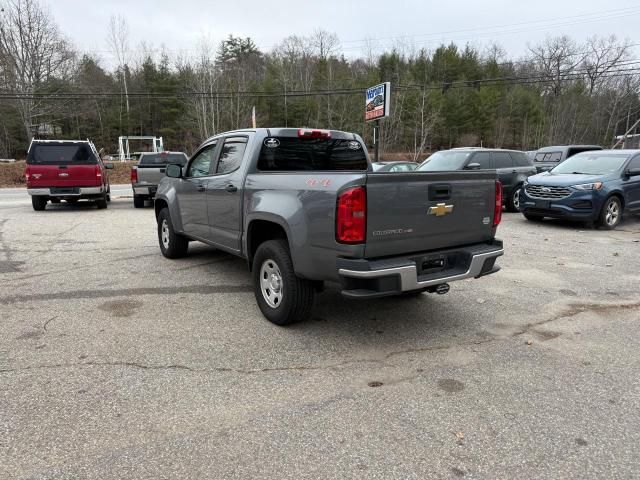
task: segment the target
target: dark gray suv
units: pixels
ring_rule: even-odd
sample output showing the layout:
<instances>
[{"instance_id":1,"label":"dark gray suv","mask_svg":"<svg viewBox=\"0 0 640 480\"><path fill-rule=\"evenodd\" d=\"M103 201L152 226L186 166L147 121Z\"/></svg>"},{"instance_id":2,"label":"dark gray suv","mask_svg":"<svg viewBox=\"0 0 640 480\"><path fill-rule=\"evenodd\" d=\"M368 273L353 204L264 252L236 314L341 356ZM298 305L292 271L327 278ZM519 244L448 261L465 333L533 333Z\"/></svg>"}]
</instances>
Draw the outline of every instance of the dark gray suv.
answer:
<instances>
[{"instance_id":1,"label":"dark gray suv","mask_svg":"<svg viewBox=\"0 0 640 480\"><path fill-rule=\"evenodd\" d=\"M469 147L438 151L425 160L415 171L442 171L465 170L495 170L502 185L503 191L503 201L508 211L519 211L521 190L523 184L528 177L537 173L532 160L526 153L520 151L500 149L490 149Z\"/></svg>"}]
</instances>

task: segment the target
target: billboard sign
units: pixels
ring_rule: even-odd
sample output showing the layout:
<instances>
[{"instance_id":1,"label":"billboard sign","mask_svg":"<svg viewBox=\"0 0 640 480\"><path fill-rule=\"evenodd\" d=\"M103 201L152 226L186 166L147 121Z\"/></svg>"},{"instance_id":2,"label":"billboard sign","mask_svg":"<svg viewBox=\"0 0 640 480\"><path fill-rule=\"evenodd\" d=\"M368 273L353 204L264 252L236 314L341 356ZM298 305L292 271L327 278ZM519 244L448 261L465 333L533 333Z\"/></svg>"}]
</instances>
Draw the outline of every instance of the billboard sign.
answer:
<instances>
[{"instance_id":1,"label":"billboard sign","mask_svg":"<svg viewBox=\"0 0 640 480\"><path fill-rule=\"evenodd\" d=\"M377 120L389 116L390 106L390 82L386 82L381 84L368 88L365 95L365 121Z\"/></svg>"}]
</instances>

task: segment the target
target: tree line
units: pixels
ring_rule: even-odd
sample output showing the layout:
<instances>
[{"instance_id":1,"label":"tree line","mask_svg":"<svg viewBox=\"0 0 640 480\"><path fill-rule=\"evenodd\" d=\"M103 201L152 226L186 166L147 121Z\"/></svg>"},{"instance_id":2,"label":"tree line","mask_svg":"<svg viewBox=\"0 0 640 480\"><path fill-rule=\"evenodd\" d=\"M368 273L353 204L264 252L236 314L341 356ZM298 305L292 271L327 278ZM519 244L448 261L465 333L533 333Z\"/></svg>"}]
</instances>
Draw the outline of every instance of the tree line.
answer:
<instances>
[{"instance_id":1,"label":"tree line","mask_svg":"<svg viewBox=\"0 0 640 480\"><path fill-rule=\"evenodd\" d=\"M116 153L118 135L163 135L166 148L191 153L203 139L222 131L250 127L253 106L258 126L317 127L359 132L370 144L373 126L364 121L364 88L387 80L392 83L391 114L381 127L382 149L387 152L408 152L417 160L430 150L460 146L485 146L532 150L544 145L582 143L609 145L640 118L640 60L633 58L633 45L614 36L594 37L580 44L563 35L529 47L525 57L511 60L497 44L481 50L470 45L445 44L433 49L394 48L377 54L373 49L358 57L346 57L336 35L319 29L309 36L288 36L270 51L261 51L250 38L229 37L215 46L203 38L194 56L173 55L141 45L133 56L126 19L112 16L106 39L116 63L108 67L97 56L83 52L64 36L46 7L37 0L0 0L0 157L22 157L32 137L89 138L108 152Z\"/></svg>"}]
</instances>

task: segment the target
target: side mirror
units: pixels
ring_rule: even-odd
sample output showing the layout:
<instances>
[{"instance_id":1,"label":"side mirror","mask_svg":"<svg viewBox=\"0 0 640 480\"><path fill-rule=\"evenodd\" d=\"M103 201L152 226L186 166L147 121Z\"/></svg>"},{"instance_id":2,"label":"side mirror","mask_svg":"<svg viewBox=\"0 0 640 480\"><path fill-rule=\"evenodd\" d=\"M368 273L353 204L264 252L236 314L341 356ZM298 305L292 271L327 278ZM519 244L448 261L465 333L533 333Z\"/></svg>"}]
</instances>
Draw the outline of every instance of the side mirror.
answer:
<instances>
[{"instance_id":1,"label":"side mirror","mask_svg":"<svg viewBox=\"0 0 640 480\"><path fill-rule=\"evenodd\" d=\"M181 178L182 176L182 169L180 165L176 164L171 164L167 165L165 173L167 177L176 178Z\"/></svg>"},{"instance_id":2,"label":"side mirror","mask_svg":"<svg viewBox=\"0 0 640 480\"><path fill-rule=\"evenodd\" d=\"M476 170L480 169L481 165L478 163L469 163L465 168L465 169L472 170Z\"/></svg>"},{"instance_id":3,"label":"side mirror","mask_svg":"<svg viewBox=\"0 0 640 480\"><path fill-rule=\"evenodd\" d=\"M114 169L114 164L112 163L104 163L104 167L109 170Z\"/></svg>"},{"instance_id":4,"label":"side mirror","mask_svg":"<svg viewBox=\"0 0 640 480\"><path fill-rule=\"evenodd\" d=\"M640 168L632 168L630 169L629 169L624 173L628 176L636 176L640 175Z\"/></svg>"}]
</instances>

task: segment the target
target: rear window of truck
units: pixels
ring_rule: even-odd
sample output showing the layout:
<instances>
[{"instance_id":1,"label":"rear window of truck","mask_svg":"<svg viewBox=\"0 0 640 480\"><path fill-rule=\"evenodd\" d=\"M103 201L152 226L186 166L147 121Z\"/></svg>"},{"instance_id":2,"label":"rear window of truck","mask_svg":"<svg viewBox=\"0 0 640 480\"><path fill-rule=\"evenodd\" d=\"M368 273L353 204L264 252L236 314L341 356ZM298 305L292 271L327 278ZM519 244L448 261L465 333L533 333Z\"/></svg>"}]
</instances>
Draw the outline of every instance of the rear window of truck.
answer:
<instances>
[{"instance_id":1,"label":"rear window of truck","mask_svg":"<svg viewBox=\"0 0 640 480\"><path fill-rule=\"evenodd\" d=\"M97 160L88 144L70 144L66 145L52 144L33 144L28 154L27 163L32 164L96 164Z\"/></svg>"},{"instance_id":2,"label":"rear window of truck","mask_svg":"<svg viewBox=\"0 0 640 480\"><path fill-rule=\"evenodd\" d=\"M145 154L141 156L139 164L142 165L146 165L150 166L157 165L178 164L182 166L186 165L187 159L186 155L182 154L160 154Z\"/></svg>"},{"instance_id":3,"label":"rear window of truck","mask_svg":"<svg viewBox=\"0 0 640 480\"><path fill-rule=\"evenodd\" d=\"M331 171L345 170L356 171L366 171L368 166L366 155L362 146L358 141L339 139L306 139L295 137L268 137L263 141L258 162L258 170L263 171Z\"/></svg>"}]
</instances>

